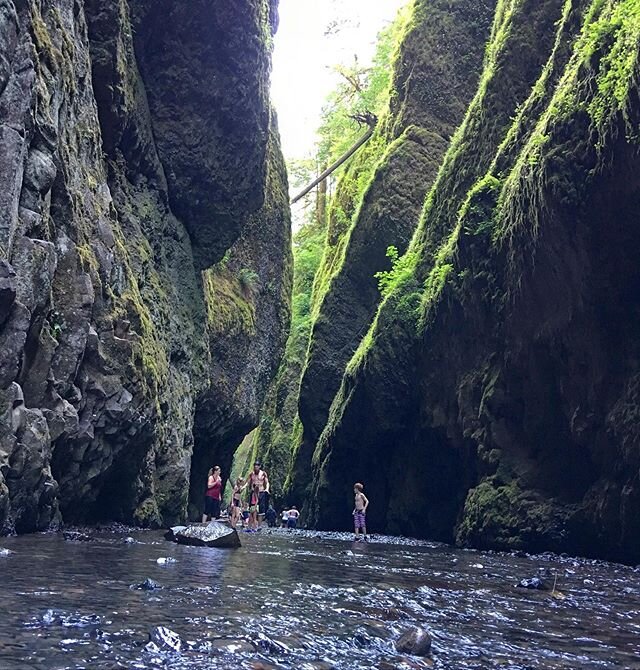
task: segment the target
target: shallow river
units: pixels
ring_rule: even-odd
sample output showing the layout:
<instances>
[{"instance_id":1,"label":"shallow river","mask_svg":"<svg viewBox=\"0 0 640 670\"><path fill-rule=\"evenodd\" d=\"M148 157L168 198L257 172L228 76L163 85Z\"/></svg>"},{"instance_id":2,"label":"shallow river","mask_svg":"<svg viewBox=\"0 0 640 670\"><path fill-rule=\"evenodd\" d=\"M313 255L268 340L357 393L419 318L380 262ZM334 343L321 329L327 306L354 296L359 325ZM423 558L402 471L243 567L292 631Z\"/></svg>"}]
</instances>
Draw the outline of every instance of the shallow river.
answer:
<instances>
[{"instance_id":1,"label":"shallow river","mask_svg":"<svg viewBox=\"0 0 640 670\"><path fill-rule=\"evenodd\" d=\"M321 670L331 668L502 668L519 669L640 668L640 573L623 566L548 556L531 557L463 551L428 543L406 543L383 537L366 544L354 544L345 536L283 531L242 534L243 548L234 551L178 546L163 540L160 532L92 532L93 542L66 541L59 533L0 539L0 546L13 552L0 558L0 670L63 669L169 668L176 670L219 668L288 668ZM431 659L402 656L395 651L394 642L412 624L429 629L433 639ZM181 637L181 652L158 652L148 648L149 634L155 626L167 626ZM515 588L520 579L542 576L551 588L556 580L556 593ZM131 588L150 577L163 587L149 591ZM168 557L176 562L157 562Z\"/></svg>"}]
</instances>

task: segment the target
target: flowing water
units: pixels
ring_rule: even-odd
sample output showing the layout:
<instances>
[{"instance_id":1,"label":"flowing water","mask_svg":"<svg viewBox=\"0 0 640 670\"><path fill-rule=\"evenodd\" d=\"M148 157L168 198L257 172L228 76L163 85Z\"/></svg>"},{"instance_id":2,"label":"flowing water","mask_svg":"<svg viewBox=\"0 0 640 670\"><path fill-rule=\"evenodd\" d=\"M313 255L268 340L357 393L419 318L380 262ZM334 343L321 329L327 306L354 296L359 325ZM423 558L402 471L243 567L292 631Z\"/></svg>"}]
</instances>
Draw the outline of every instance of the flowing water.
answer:
<instances>
[{"instance_id":1,"label":"flowing water","mask_svg":"<svg viewBox=\"0 0 640 670\"><path fill-rule=\"evenodd\" d=\"M243 547L234 551L180 546L164 541L160 532L92 532L93 542L67 541L60 533L1 539L0 546L13 552L0 557L2 576L0 599L0 666L1 670L62 669L170 668L176 670L219 668L288 668L318 670L333 668L506 668L515 669L640 668L640 573L624 566L549 556L528 557L457 550L440 545L378 538L367 544L354 544L344 535L279 531L242 534ZM429 630L433 639L431 658L421 659L396 653L394 643L402 632L414 624ZM159 651L147 642L155 626L167 626L181 637L181 651ZM556 593L515 588L520 579L541 576ZM131 588L149 577L163 587L149 591Z\"/></svg>"}]
</instances>

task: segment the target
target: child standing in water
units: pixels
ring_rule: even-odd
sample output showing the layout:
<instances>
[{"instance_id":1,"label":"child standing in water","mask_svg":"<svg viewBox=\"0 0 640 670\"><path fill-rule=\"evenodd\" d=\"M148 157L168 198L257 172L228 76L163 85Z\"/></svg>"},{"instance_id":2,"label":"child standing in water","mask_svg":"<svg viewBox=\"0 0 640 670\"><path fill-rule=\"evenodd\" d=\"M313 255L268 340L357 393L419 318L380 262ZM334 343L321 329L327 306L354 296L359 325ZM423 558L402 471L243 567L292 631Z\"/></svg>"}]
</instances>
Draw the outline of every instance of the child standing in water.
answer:
<instances>
[{"instance_id":1,"label":"child standing in water","mask_svg":"<svg viewBox=\"0 0 640 670\"><path fill-rule=\"evenodd\" d=\"M232 495L231 518L231 527L235 528L241 516L241 502L242 492L246 487L242 478L238 477L234 486Z\"/></svg>"},{"instance_id":2,"label":"child standing in water","mask_svg":"<svg viewBox=\"0 0 640 670\"><path fill-rule=\"evenodd\" d=\"M256 482L251 489L249 505L249 517L248 530L253 531L259 530L258 529L259 496L260 492L259 486Z\"/></svg>"},{"instance_id":3,"label":"child standing in water","mask_svg":"<svg viewBox=\"0 0 640 670\"><path fill-rule=\"evenodd\" d=\"M249 514L248 504L245 502L242 506L242 511L241 515L242 521L242 528L247 528L249 519L250 512Z\"/></svg>"},{"instance_id":4,"label":"child standing in water","mask_svg":"<svg viewBox=\"0 0 640 670\"><path fill-rule=\"evenodd\" d=\"M359 540L361 530L365 541L367 540L366 521L366 511L369 504L369 501L363 492L363 484L357 482L354 486L354 493L355 497L353 514L354 520L355 541Z\"/></svg>"}]
</instances>

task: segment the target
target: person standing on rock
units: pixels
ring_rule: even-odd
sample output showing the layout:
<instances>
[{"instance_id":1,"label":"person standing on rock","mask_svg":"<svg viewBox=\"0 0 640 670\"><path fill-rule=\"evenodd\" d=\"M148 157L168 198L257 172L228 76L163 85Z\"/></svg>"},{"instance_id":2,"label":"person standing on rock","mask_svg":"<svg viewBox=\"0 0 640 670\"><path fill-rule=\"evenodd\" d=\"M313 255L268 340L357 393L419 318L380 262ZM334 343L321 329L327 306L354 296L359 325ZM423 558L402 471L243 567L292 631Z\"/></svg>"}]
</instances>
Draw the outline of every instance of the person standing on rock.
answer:
<instances>
[{"instance_id":1,"label":"person standing on rock","mask_svg":"<svg viewBox=\"0 0 640 670\"><path fill-rule=\"evenodd\" d=\"M363 484L359 483L354 483L354 493L355 497L353 514L354 520L354 524L355 540L358 541L360 537L360 531L362 531L363 539L367 541L366 518L366 511L369 504L369 501L363 492Z\"/></svg>"},{"instance_id":2,"label":"person standing on rock","mask_svg":"<svg viewBox=\"0 0 640 670\"><path fill-rule=\"evenodd\" d=\"M259 516L259 520L262 521L269 505L269 496L270 486L267 474L262 468L262 464L260 461L256 461L252 471L247 479L249 484L250 491L254 491L257 486L258 494L258 507L257 511Z\"/></svg>"},{"instance_id":3,"label":"person standing on rock","mask_svg":"<svg viewBox=\"0 0 640 670\"><path fill-rule=\"evenodd\" d=\"M215 466L209 470L207 484L207 489L205 495L205 507L202 522L204 523L212 519L219 519L221 506L222 492L222 485L221 470L219 466Z\"/></svg>"}]
</instances>

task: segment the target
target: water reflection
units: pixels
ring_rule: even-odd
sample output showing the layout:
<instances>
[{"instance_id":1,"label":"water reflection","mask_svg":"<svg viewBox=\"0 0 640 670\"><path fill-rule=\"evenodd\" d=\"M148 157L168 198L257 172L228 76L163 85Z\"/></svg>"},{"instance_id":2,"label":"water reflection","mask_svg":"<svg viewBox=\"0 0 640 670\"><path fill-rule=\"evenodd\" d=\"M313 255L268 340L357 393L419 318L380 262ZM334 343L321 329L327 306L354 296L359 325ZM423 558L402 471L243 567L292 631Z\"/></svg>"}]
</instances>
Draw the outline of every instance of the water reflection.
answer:
<instances>
[{"instance_id":1,"label":"water reflection","mask_svg":"<svg viewBox=\"0 0 640 670\"><path fill-rule=\"evenodd\" d=\"M162 541L160 533L132 532L134 543L125 543L126 534L96 533L94 542L70 542L56 534L3 539L0 545L14 552L0 557L3 588L0 624L0 667L4 670L33 669L198 668L509 668L513 669L640 668L640 574L624 566L551 557L521 557L461 551L426 543L403 544L383 542L356 544L331 535L278 532L243 535L243 548L233 551L185 547ZM395 651L394 642L409 625L426 626L433 635L432 660L403 657ZM148 651L149 632L156 626L167 626L183 640L180 653ZM557 593L516 588L517 583L534 575L557 585ZM151 578L163 588L148 591L129 588ZM158 558L173 558L175 562L158 563Z\"/></svg>"}]
</instances>

